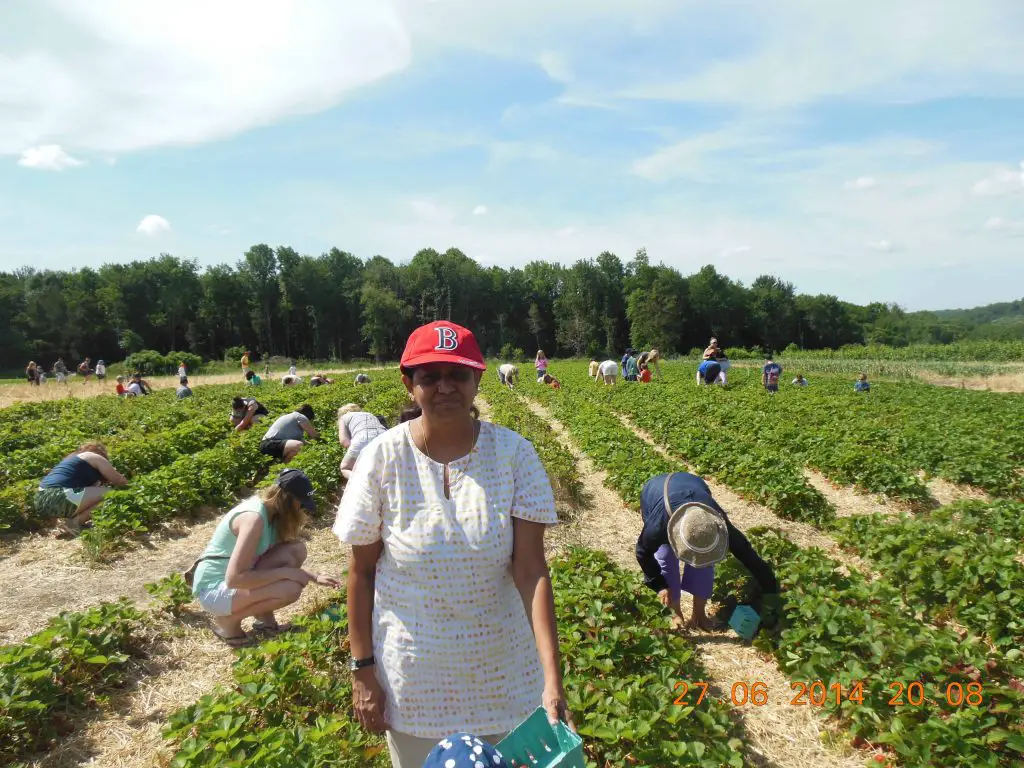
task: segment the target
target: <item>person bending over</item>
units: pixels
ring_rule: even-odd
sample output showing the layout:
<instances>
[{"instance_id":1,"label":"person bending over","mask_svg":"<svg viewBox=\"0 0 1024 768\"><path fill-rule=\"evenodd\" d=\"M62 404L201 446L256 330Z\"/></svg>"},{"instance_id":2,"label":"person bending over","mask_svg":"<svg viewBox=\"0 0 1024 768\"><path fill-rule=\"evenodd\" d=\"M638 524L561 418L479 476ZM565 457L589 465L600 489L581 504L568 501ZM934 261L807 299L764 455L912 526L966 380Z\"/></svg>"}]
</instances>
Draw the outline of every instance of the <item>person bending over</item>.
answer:
<instances>
[{"instance_id":1,"label":"person bending over","mask_svg":"<svg viewBox=\"0 0 1024 768\"><path fill-rule=\"evenodd\" d=\"M641 509L643 528L636 544L636 557L644 574L646 586L658 593L659 600L685 622L679 600L681 587L693 594L693 615L687 624L704 629L714 628L706 613L706 602L711 596L714 577L713 565L731 552L753 575L763 594L763 618L766 624L775 618L771 612L777 609L779 585L771 566L758 555L744 534L732 525L724 511L715 500L703 479L686 471L656 475L645 482L641 494ZM687 564L681 580L679 574L680 560Z\"/></svg>"},{"instance_id":2,"label":"person bending over","mask_svg":"<svg viewBox=\"0 0 1024 768\"><path fill-rule=\"evenodd\" d=\"M304 403L301 407L292 412L279 417L270 427L264 435L259 448L261 452L285 463L291 461L302 449L306 443L306 438L317 439L319 434L312 423L314 416L313 407Z\"/></svg>"}]
</instances>

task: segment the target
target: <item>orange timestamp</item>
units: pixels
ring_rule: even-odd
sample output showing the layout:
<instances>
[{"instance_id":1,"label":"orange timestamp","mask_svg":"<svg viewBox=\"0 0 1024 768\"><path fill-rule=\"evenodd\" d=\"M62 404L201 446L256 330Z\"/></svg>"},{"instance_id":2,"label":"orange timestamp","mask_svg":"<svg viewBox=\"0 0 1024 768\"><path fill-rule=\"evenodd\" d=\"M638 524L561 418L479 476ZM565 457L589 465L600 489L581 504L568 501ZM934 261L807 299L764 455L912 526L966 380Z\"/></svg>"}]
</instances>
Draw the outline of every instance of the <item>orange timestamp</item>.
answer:
<instances>
[{"instance_id":1,"label":"orange timestamp","mask_svg":"<svg viewBox=\"0 0 1024 768\"><path fill-rule=\"evenodd\" d=\"M954 707L969 706L980 706L984 703L983 687L980 682L961 683L951 682L932 691L932 696L928 696L924 685L918 681L905 682L893 681L886 688L892 695L883 694L888 706L923 706L925 702L938 703L944 699L947 705ZM829 684L819 681L794 681L790 683L791 695L789 705L823 707L830 704L838 706L845 701L863 704L866 696L863 681L857 681L847 688L836 682ZM765 681L737 681L732 684L728 697L722 696L723 701L730 701L735 706L763 706L769 703L771 691ZM678 706L699 706L708 694L711 684L704 681L677 681L673 687L673 692L679 692L673 703Z\"/></svg>"}]
</instances>

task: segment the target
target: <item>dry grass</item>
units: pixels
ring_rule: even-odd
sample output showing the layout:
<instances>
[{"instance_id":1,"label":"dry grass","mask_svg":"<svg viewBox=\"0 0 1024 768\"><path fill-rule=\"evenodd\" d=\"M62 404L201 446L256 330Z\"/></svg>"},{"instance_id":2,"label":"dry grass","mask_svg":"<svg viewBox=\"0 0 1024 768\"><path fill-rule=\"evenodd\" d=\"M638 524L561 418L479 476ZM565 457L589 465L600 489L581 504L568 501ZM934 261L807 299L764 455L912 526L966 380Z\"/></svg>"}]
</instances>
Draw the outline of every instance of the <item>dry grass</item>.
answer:
<instances>
[{"instance_id":1,"label":"dry grass","mask_svg":"<svg viewBox=\"0 0 1024 768\"><path fill-rule=\"evenodd\" d=\"M942 376L926 369L916 371L917 377L926 382L934 385L967 389L1006 393L1024 393L1024 372L1017 373L997 374L981 377L954 377Z\"/></svg>"},{"instance_id":2,"label":"dry grass","mask_svg":"<svg viewBox=\"0 0 1024 768\"><path fill-rule=\"evenodd\" d=\"M963 500L970 500L991 501L991 497L983 490L969 486L958 485L941 478L931 478L926 480L926 484L932 497L942 505L946 505Z\"/></svg>"},{"instance_id":3,"label":"dry grass","mask_svg":"<svg viewBox=\"0 0 1024 768\"><path fill-rule=\"evenodd\" d=\"M69 397L76 398L88 398L115 392L116 380L109 376L106 381L100 382L93 378L88 382L79 381L73 376L65 383L61 384L52 379L44 386L33 386L26 383L0 385L0 408L19 402L34 402L65 399ZM240 372L236 374L189 375L189 386L194 389L198 386L225 384L243 384L244 380ZM179 382L177 375L146 377L146 381L155 389L176 389ZM331 375L344 375L364 371L385 370L396 366L364 367L333 370L316 369ZM299 370L299 375L307 378L313 371Z\"/></svg>"},{"instance_id":4,"label":"dry grass","mask_svg":"<svg viewBox=\"0 0 1024 768\"><path fill-rule=\"evenodd\" d=\"M50 617L62 611L82 610L105 600L114 600L125 595L137 603L145 602L148 596L143 586L175 571L183 571L204 549L217 522L209 511L196 524L188 525L180 522L145 538L141 548L128 552L112 563L98 564L86 561L80 540L66 540L44 535L24 536L4 544L0 561L0 586L5 596L5 609L0 615L0 642L16 641L43 628Z\"/></svg>"},{"instance_id":5,"label":"dry grass","mask_svg":"<svg viewBox=\"0 0 1024 768\"><path fill-rule=\"evenodd\" d=\"M806 467L804 473L807 482L821 493L835 508L837 517L846 517L871 514L892 515L907 509L906 504L863 493L853 487L841 487L836 485L821 473Z\"/></svg>"},{"instance_id":6,"label":"dry grass","mask_svg":"<svg viewBox=\"0 0 1024 768\"><path fill-rule=\"evenodd\" d=\"M773 662L734 636L725 634L693 633L691 637L711 678L709 682L715 695L728 698L735 682L765 682L769 691L769 702L764 706L735 708L733 712L745 731L746 765L783 767L788 768L818 768L825 766L852 768L864 765L872 753L838 745L831 726L815 715L810 707L791 706L792 692L788 680ZM527 406L547 422L578 459L581 478L593 502L575 526L579 544L606 552L618 565L635 571L640 570L632 550L643 523L638 513L627 506L619 495L604 485L605 473L596 469L588 457L579 451L563 426L542 405L526 399ZM755 524L772 524L765 520L753 520L744 516L742 507L746 503L731 504L739 498L723 489L712 491L726 505L735 524L742 528ZM733 518L735 508L741 513Z\"/></svg>"}]
</instances>

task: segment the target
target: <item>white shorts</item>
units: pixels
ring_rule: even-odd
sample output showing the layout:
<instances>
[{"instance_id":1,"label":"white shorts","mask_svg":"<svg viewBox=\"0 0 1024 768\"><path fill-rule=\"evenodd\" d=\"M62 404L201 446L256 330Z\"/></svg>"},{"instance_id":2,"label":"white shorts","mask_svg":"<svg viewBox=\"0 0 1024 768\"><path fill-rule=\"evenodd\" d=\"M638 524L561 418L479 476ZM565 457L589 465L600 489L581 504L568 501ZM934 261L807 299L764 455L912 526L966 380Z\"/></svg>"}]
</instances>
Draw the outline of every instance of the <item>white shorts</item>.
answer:
<instances>
[{"instance_id":1,"label":"white shorts","mask_svg":"<svg viewBox=\"0 0 1024 768\"><path fill-rule=\"evenodd\" d=\"M382 429L378 432L373 432L366 430L359 432L357 437L349 446L342 460L342 464L353 468L361 451L375 439L386 431Z\"/></svg>"},{"instance_id":2,"label":"white shorts","mask_svg":"<svg viewBox=\"0 0 1024 768\"><path fill-rule=\"evenodd\" d=\"M64 494L68 501L77 506L81 504L84 494L84 489L62 488Z\"/></svg>"},{"instance_id":3,"label":"white shorts","mask_svg":"<svg viewBox=\"0 0 1024 768\"><path fill-rule=\"evenodd\" d=\"M213 588L200 591L197 597L201 608L214 616L229 616L232 612L233 598L238 590L227 588L226 583L222 582Z\"/></svg>"},{"instance_id":4,"label":"white shorts","mask_svg":"<svg viewBox=\"0 0 1024 768\"><path fill-rule=\"evenodd\" d=\"M618 373L618 364L613 364L599 368L599 375L604 376L608 376L617 377Z\"/></svg>"}]
</instances>

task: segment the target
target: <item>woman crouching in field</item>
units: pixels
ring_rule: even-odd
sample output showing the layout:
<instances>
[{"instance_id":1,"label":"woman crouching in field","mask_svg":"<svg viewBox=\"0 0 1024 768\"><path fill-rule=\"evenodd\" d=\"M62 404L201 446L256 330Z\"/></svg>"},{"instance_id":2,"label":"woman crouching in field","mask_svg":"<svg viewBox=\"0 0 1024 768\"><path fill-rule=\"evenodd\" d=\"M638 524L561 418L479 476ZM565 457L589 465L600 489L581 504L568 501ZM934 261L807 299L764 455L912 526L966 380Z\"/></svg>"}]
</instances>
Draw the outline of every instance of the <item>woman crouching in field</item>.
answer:
<instances>
[{"instance_id":1,"label":"woman crouching in field","mask_svg":"<svg viewBox=\"0 0 1024 768\"><path fill-rule=\"evenodd\" d=\"M289 469L281 472L272 485L234 507L220 521L207 548L194 566L193 593L203 609L212 614L215 625L214 634L230 647L237 648L248 644L249 639L240 626L244 617L255 617L254 630L274 634L288 629L277 623L273 612L297 601L306 585L310 582L337 589L341 584L335 579L302 569L307 556L306 545L297 538L306 521L306 511L315 512L314 489L308 477L301 470Z\"/></svg>"},{"instance_id":2,"label":"woman crouching in field","mask_svg":"<svg viewBox=\"0 0 1024 768\"><path fill-rule=\"evenodd\" d=\"M84 444L53 467L41 481L35 500L35 509L40 516L57 518L68 533L76 533L90 520L93 510L101 501L111 486L124 486L129 481L110 464L106 448L102 443L94 442Z\"/></svg>"}]
</instances>

